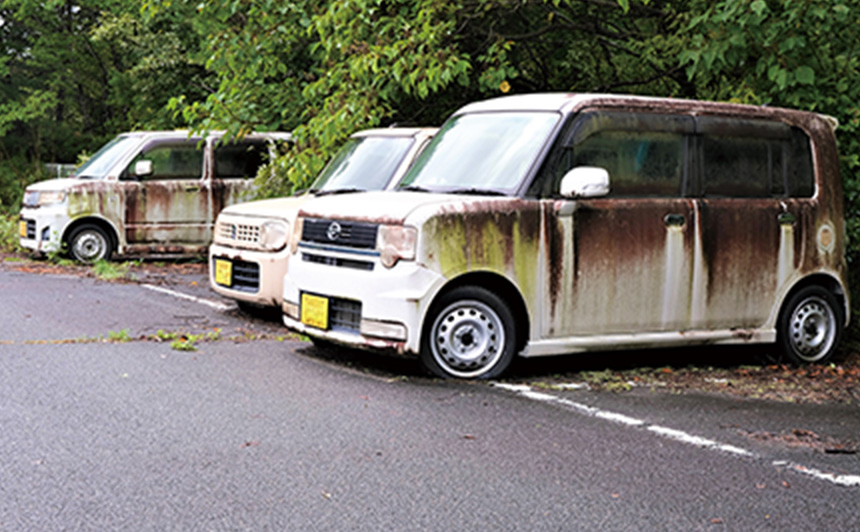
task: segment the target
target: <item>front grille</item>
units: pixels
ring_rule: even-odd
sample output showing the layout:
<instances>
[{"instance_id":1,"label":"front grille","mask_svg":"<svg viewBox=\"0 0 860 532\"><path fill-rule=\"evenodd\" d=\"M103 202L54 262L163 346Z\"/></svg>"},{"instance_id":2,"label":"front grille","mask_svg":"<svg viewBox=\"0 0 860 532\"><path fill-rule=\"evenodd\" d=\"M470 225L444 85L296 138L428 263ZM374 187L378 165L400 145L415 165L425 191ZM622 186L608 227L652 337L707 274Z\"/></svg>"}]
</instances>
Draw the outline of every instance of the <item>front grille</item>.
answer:
<instances>
[{"instance_id":1,"label":"front grille","mask_svg":"<svg viewBox=\"0 0 860 532\"><path fill-rule=\"evenodd\" d=\"M260 269L259 264L255 263L238 260L232 260L232 282L230 288L234 290L250 293L254 293L258 292L260 283Z\"/></svg>"},{"instance_id":2,"label":"front grille","mask_svg":"<svg viewBox=\"0 0 860 532\"><path fill-rule=\"evenodd\" d=\"M362 306L361 302L357 301L338 298L331 298L329 305L329 320L331 329L352 331L355 332L360 332L360 326Z\"/></svg>"},{"instance_id":3,"label":"front grille","mask_svg":"<svg viewBox=\"0 0 860 532\"><path fill-rule=\"evenodd\" d=\"M21 221L26 222L26 238L31 240L36 238L36 222L33 220L28 220L22 219Z\"/></svg>"},{"instance_id":4,"label":"front grille","mask_svg":"<svg viewBox=\"0 0 860 532\"><path fill-rule=\"evenodd\" d=\"M365 249L375 249L378 225L364 222L337 221L325 219L308 218L303 221L302 240L309 242Z\"/></svg>"},{"instance_id":5,"label":"front grille","mask_svg":"<svg viewBox=\"0 0 860 532\"><path fill-rule=\"evenodd\" d=\"M302 255L302 261L339 267L345 267L359 270L372 271L375 265L372 262L357 260L304 253Z\"/></svg>"},{"instance_id":6,"label":"front grille","mask_svg":"<svg viewBox=\"0 0 860 532\"><path fill-rule=\"evenodd\" d=\"M219 221L216 238L222 242L227 242L253 244L259 243L260 235L260 226L257 224L247 224L233 223L226 221Z\"/></svg>"}]
</instances>

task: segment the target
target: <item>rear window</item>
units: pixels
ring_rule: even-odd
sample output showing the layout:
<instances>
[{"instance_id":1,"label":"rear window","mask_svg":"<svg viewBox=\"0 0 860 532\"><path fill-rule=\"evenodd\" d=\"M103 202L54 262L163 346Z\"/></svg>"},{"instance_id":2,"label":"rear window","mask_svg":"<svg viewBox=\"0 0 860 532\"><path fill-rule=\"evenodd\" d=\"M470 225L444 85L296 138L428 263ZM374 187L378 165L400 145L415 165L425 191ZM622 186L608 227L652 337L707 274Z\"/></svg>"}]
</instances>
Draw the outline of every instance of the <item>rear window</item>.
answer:
<instances>
[{"instance_id":1,"label":"rear window","mask_svg":"<svg viewBox=\"0 0 860 532\"><path fill-rule=\"evenodd\" d=\"M268 143L263 140L244 140L216 146L214 160L214 173L216 178L255 178L259 168L268 161Z\"/></svg>"}]
</instances>

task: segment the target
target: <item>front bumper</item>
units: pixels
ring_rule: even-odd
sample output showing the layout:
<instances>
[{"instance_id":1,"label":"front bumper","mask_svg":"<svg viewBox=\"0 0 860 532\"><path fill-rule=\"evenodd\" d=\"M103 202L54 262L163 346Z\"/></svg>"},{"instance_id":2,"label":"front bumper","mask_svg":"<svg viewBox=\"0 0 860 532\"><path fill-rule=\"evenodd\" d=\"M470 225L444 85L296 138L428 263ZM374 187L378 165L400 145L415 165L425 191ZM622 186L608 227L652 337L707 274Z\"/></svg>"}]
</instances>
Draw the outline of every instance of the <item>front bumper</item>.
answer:
<instances>
[{"instance_id":1,"label":"front bumper","mask_svg":"<svg viewBox=\"0 0 860 532\"><path fill-rule=\"evenodd\" d=\"M276 252L270 252L240 249L216 244L212 244L209 249L209 277L211 289L221 295L238 301L260 306L281 306L284 276L286 272L290 255L288 247ZM225 284L218 283L216 261L230 262L232 274Z\"/></svg>"},{"instance_id":2,"label":"front bumper","mask_svg":"<svg viewBox=\"0 0 860 532\"><path fill-rule=\"evenodd\" d=\"M298 253L292 257L289 269L283 284L283 303L284 323L290 329L309 336L356 347L394 351L400 353L417 354L420 349L421 324L428 307L447 279L413 261L401 261L392 268L385 268L376 256L350 253L309 251L300 247ZM353 315L345 320L331 320L331 325L324 329L311 326L301 321L301 297L303 293L324 297L337 312ZM324 256L324 260L311 261L308 255L317 257ZM354 267L359 262L366 264L364 268Z\"/></svg>"},{"instance_id":3,"label":"front bumper","mask_svg":"<svg viewBox=\"0 0 860 532\"><path fill-rule=\"evenodd\" d=\"M19 223L19 246L40 253L49 253L61 250L62 235L69 221L65 204L56 206L36 207L23 207L20 212Z\"/></svg>"}]
</instances>

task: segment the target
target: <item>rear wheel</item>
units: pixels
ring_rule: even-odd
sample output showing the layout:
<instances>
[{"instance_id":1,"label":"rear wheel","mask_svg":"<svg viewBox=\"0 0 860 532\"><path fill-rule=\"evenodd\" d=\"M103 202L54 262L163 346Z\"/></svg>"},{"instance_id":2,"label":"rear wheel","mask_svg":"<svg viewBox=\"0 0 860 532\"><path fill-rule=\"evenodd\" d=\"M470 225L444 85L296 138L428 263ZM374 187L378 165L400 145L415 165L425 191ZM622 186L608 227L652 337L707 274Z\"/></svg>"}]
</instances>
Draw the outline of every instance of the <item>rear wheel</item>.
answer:
<instances>
[{"instance_id":1,"label":"rear wheel","mask_svg":"<svg viewBox=\"0 0 860 532\"><path fill-rule=\"evenodd\" d=\"M432 374L446 378L495 378L505 371L514 357L517 343L516 329L513 316L507 304L494 293L481 287L459 287L445 294L432 308L426 319L421 349L421 362Z\"/></svg>"},{"instance_id":2,"label":"rear wheel","mask_svg":"<svg viewBox=\"0 0 860 532\"><path fill-rule=\"evenodd\" d=\"M787 360L798 365L825 362L833 356L842 334L843 320L839 304L835 296L829 291L819 286L809 286L800 290L789 299L780 316L778 324L778 343Z\"/></svg>"},{"instance_id":3,"label":"rear wheel","mask_svg":"<svg viewBox=\"0 0 860 532\"><path fill-rule=\"evenodd\" d=\"M73 259L83 263L91 264L103 259L109 259L113 251L112 241L106 232L96 225L88 224L76 228L71 234L69 240L69 251Z\"/></svg>"}]
</instances>

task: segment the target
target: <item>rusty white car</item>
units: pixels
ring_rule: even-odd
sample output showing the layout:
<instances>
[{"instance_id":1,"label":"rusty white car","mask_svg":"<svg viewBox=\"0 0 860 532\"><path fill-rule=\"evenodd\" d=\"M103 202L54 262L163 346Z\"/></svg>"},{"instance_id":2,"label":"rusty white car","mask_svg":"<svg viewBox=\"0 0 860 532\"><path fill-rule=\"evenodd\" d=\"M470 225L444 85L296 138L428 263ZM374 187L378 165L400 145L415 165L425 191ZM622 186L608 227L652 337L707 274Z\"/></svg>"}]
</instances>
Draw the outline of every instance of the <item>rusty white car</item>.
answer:
<instances>
[{"instance_id":1,"label":"rusty white car","mask_svg":"<svg viewBox=\"0 0 860 532\"><path fill-rule=\"evenodd\" d=\"M20 246L40 254L64 251L80 262L91 263L102 259L131 256L147 257L188 256L203 254L211 241L213 223L220 210L226 206L248 198L259 168L269 160L280 144L289 141L289 132L252 133L239 140L226 140L220 132L201 137L187 131L140 131L120 134L100 149L70 177L39 182L26 187L19 219Z\"/></svg>"},{"instance_id":2,"label":"rusty white car","mask_svg":"<svg viewBox=\"0 0 860 532\"><path fill-rule=\"evenodd\" d=\"M285 325L316 340L416 356L435 376L488 379L500 375L516 356L533 357L602 350L719 344L775 343L787 359L796 363L825 362L833 355L849 316L842 192L833 118L813 113L779 108L618 95L532 94L472 103L454 113L403 180L400 191L368 193L359 202L336 196L316 198L303 205L296 222L299 237L284 284L283 313Z\"/></svg>"},{"instance_id":3,"label":"rusty white car","mask_svg":"<svg viewBox=\"0 0 860 532\"><path fill-rule=\"evenodd\" d=\"M415 159L436 132L436 128L387 128L366 130L353 134L321 173L307 193L292 197L261 200L234 205L222 211L217 220L213 244L209 247L210 283L212 290L237 302L241 308L280 307L284 277L290 252L289 246L291 233L299 207L310 198L331 195L349 195L350 201L362 201L353 193L394 188Z\"/></svg>"}]
</instances>

